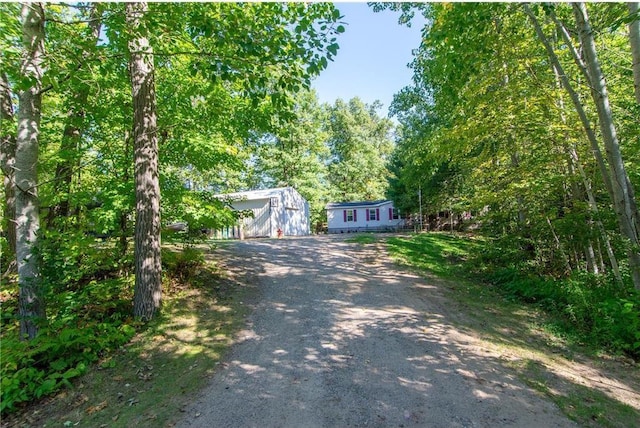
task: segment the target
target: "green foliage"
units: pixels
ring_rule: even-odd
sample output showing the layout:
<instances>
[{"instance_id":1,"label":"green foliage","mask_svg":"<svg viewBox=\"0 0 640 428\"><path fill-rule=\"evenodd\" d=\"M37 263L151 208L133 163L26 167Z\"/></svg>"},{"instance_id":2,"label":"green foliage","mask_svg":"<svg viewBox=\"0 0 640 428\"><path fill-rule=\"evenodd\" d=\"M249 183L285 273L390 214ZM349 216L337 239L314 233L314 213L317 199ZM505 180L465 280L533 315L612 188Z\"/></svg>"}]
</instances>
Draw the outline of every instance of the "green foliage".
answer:
<instances>
[{"instance_id":1,"label":"green foliage","mask_svg":"<svg viewBox=\"0 0 640 428\"><path fill-rule=\"evenodd\" d=\"M135 332L131 315L131 278L91 282L76 289L47 294L49 314L48 324L42 327L38 336L32 341L19 341L16 317L3 314L3 327L2 340L3 354L0 372L2 379L2 395L0 407L2 413L14 411L23 403L36 399L70 385L70 380L84 373L88 366L129 341ZM16 304L14 299L3 304L3 312L8 309L10 314L16 314L15 308L6 308Z\"/></svg>"},{"instance_id":2,"label":"green foliage","mask_svg":"<svg viewBox=\"0 0 640 428\"><path fill-rule=\"evenodd\" d=\"M391 136L393 125L389 119L379 117L376 110L380 108L378 101L369 106L356 97L346 102L340 99L329 109L328 129L329 135L328 144L331 151L331 161L328 166L329 178L333 201L355 201L383 199L387 188L387 181L389 174L387 167L387 163L393 150L393 143Z\"/></svg>"},{"instance_id":3,"label":"green foliage","mask_svg":"<svg viewBox=\"0 0 640 428\"><path fill-rule=\"evenodd\" d=\"M188 281L194 278L203 266L205 261L203 252L191 246L187 246L182 251L176 251L167 249L163 249L162 254L162 261L164 273L169 277L183 281Z\"/></svg>"},{"instance_id":4,"label":"green foliage","mask_svg":"<svg viewBox=\"0 0 640 428\"><path fill-rule=\"evenodd\" d=\"M3 294L7 297L2 306L2 360L0 370L2 381L2 402L0 406L2 413L14 411L23 403L42 397L68 385L71 379L84 373L88 366L127 342L135 332L132 316L132 276L126 274L131 268L131 254L121 258L112 242L103 242L80 231L58 232L50 229L41 237L37 250L37 256L41 258L41 271L47 304L47 320L41 327L39 335L32 341L21 341L19 337L16 284L3 285Z\"/></svg>"},{"instance_id":5,"label":"green foliage","mask_svg":"<svg viewBox=\"0 0 640 428\"><path fill-rule=\"evenodd\" d=\"M529 304L533 304L554 315L555 330L577 341L598 349L604 349L617 353L624 353L635 358L640 358L640 296L632 289L621 288L612 278L584 273L578 273L569 278L557 279L527 275L520 270L504 269L497 272L489 278L506 298L518 300Z\"/></svg>"},{"instance_id":6,"label":"green foliage","mask_svg":"<svg viewBox=\"0 0 640 428\"><path fill-rule=\"evenodd\" d=\"M29 342L21 341L16 337L5 334L3 338L3 357L0 369L2 380L2 395L0 409L2 413L14 411L22 403L37 399L70 385L70 380L84 373L90 363L95 362L107 352L128 342L136 330L128 324L103 323L95 322L79 328L63 327L61 323L53 323L41 332L35 340Z\"/></svg>"},{"instance_id":7,"label":"green foliage","mask_svg":"<svg viewBox=\"0 0 640 428\"><path fill-rule=\"evenodd\" d=\"M130 270L132 263L130 256L121 257L115 247L109 243L99 244L93 234L81 231L73 231L61 232L49 230L40 238L38 249L38 254L42 261L41 271L45 287L55 294L60 292L77 289L91 281L117 277L124 271Z\"/></svg>"}]
</instances>

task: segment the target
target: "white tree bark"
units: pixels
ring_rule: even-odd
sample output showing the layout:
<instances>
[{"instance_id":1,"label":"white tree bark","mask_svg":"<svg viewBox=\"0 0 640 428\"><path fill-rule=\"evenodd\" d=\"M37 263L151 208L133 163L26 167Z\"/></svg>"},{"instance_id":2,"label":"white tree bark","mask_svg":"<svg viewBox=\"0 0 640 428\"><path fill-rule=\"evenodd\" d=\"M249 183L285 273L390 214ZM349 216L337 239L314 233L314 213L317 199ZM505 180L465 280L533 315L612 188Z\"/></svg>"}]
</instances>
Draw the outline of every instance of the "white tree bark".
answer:
<instances>
[{"instance_id":1,"label":"white tree bark","mask_svg":"<svg viewBox=\"0 0 640 428\"><path fill-rule=\"evenodd\" d=\"M16 247L15 201L15 178L14 180L16 145L15 124L15 120L11 96L11 91L6 73L0 73L0 129L2 129L2 135L0 135L0 168L2 169L4 190L5 194L4 209L3 213L7 235L7 239L9 246L9 252L12 259L9 269L15 270L17 266L15 261Z\"/></svg>"},{"instance_id":2,"label":"white tree bark","mask_svg":"<svg viewBox=\"0 0 640 428\"><path fill-rule=\"evenodd\" d=\"M129 67L134 113L134 136L136 204L135 241L135 269L134 316L144 321L150 320L160 308L162 291L161 282L160 203L159 168L153 50L147 37L148 31L144 24L143 19L148 10L147 2L127 3L126 10L127 25L131 35L128 43L130 52Z\"/></svg>"},{"instance_id":3,"label":"white tree bark","mask_svg":"<svg viewBox=\"0 0 640 428\"><path fill-rule=\"evenodd\" d=\"M24 53L21 68L21 75L31 80L33 85L19 93L19 104L17 116L18 124L16 143L15 172L16 200L16 232L17 236L16 249L19 287L20 325L21 337L32 339L38 334L38 324L46 317L43 292L41 286L38 258L32 253L38 237L39 223L39 202L37 188L38 151L41 113L41 93L44 51L44 6L40 3L24 3L22 7L22 32Z\"/></svg>"},{"instance_id":4,"label":"white tree bark","mask_svg":"<svg viewBox=\"0 0 640 428\"><path fill-rule=\"evenodd\" d=\"M560 80L563 86L570 96L583 125L606 188L615 204L616 196L613 187L614 187L609 170L601 154L597 138L578 95L573 88L553 48L544 34L538 20L529 7L525 3L524 10L532 22L538 36L544 45L550 59L553 71ZM574 149L569 152L580 171L589 197L589 206L593 212L597 214L597 206L589 183L578 159ZM606 244L609 257L614 273L618 281L622 282L616 259L601 221L598 225L602 236ZM582 61L576 50L572 47L574 59L585 77L591 80L590 71ZM562 26L554 19L566 43L572 45L571 41L567 39L567 35ZM619 227L622 231L622 219L617 215ZM634 276L634 284L638 289L639 285ZM632 254L629 261L632 262ZM640 264L640 257L637 262Z\"/></svg>"},{"instance_id":5,"label":"white tree bark","mask_svg":"<svg viewBox=\"0 0 640 428\"><path fill-rule=\"evenodd\" d=\"M640 290L640 242L638 232L638 215L634 192L625 169L619 145L617 133L609 100L606 81L598 60L592 28L591 28L585 3L572 3L587 68L591 81L592 94L598 114L600 130L603 138L611 175L614 199L614 209L616 213L622 235L627 238L630 244L628 251L630 269L635 287Z\"/></svg>"},{"instance_id":6,"label":"white tree bark","mask_svg":"<svg viewBox=\"0 0 640 428\"><path fill-rule=\"evenodd\" d=\"M628 7L630 14L634 15L635 19L629 23L629 36L632 54L633 65L632 63L634 82L634 90L637 103L640 104L640 18L638 15L640 7L640 3L636 2L629 2Z\"/></svg>"}]
</instances>

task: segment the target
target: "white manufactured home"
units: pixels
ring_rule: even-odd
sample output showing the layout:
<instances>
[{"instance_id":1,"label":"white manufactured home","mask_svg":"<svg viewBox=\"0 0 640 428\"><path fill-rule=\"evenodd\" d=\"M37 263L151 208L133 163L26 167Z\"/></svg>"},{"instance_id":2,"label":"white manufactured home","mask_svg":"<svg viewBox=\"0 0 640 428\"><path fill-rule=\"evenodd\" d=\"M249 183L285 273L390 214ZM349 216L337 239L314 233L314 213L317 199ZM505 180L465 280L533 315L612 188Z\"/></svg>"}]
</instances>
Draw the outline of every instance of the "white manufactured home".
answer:
<instances>
[{"instance_id":1,"label":"white manufactured home","mask_svg":"<svg viewBox=\"0 0 640 428\"><path fill-rule=\"evenodd\" d=\"M251 212L252 216L245 216L240 221L239 229L242 237L265 237L298 236L309 235L310 231L309 203L293 188L288 187L240 192L216 196L222 198L228 198L234 210Z\"/></svg>"},{"instance_id":2,"label":"white manufactured home","mask_svg":"<svg viewBox=\"0 0 640 428\"><path fill-rule=\"evenodd\" d=\"M404 222L397 209L393 206L393 202L388 200L381 200L377 201L346 202L342 203L330 203L326 205L327 215L327 227L328 233L348 233L368 231L390 231L395 230L402 226Z\"/></svg>"}]
</instances>

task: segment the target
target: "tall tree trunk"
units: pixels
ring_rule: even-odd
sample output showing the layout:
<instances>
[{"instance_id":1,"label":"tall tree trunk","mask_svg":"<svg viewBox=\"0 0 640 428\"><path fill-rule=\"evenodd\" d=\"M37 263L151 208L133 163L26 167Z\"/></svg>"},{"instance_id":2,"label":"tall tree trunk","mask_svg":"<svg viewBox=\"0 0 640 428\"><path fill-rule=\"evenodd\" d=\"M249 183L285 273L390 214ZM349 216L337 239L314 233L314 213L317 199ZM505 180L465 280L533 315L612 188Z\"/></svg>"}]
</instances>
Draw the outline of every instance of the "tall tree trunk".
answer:
<instances>
[{"instance_id":1,"label":"tall tree trunk","mask_svg":"<svg viewBox=\"0 0 640 428\"><path fill-rule=\"evenodd\" d=\"M153 51L148 39L148 30L143 21L148 9L147 2L127 3L126 10L126 17L128 28L131 33L128 45L130 54L129 65L134 114L134 136L136 200L135 243L135 269L134 316L144 321L151 320L161 305L160 192L159 177L156 106Z\"/></svg>"},{"instance_id":2,"label":"tall tree trunk","mask_svg":"<svg viewBox=\"0 0 640 428\"><path fill-rule=\"evenodd\" d=\"M633 63L632 65L634 81L634 90L637 104L640 104L640 17L638 16L640 5L638 2L629 2L628 7L630 14L635 15L633 21L629 23L629 36L632 54Z\"/></svg>"},{"instance_id":3,"label":"tall tree trunk","mask_svg":"<svg viewBox=\"0 0 640 428\"><path fill-rule=\"evenodd\" d=\"M90 90L90 86L83 77L79 69L72 78L77 89L72 96L60 146L61 159L56 166L54 185L54 193L60 200L52 207L48 214L46 224L50 227L54 219L60 217L68 217L70 209L69 195L71 190L71 185L74 168L78 160L77 152L82 136L84 124L85 108ZM101 26L102 5L98 3L92 3L89 19L90 40L93 45L98 42ZM84 60L91 54L85 49L82 54Z\"/></svg>"},{"instance_id":4,"label":"tall tree trunk","mask_svg":"<svg viewBox=\"0 0 640 428\"><path fill-rule=\"evenodd\" d=\"M119 219L119 253L121 257L125 256L128 249L128 211L122 210L118 213ZM126 131L124 140L125 144L124 151L127 157L131 148L131 143L132 137L129 131ZM124 172L121 178L122 182L128 182L130 179L130 166L125 162Z\"/></svg>"},{"instance_id":5,"label":"tall tree trunk","mask_svg":"<svg viewBox=\"0 0 640 428\"><path fill-rule=\"evenodd\" d=\"M573 144L568 143L569 136L565 134L565 141L563 144L564 151L568 156L568 166L572 175L575 174L575 169L577 169L587 196L588 204L590 210L595 218L595 222L601 237L605 244L609 261L615 277L617 281L621 284L623 283L618 263L605 228L599 217L599 211L590 181L581 163L576 149ZM594 261L593 256L593 246L590 240L585 250L585 256L588 266L593 266L592 271L595 275L598 273L597 265ZM563 98L559 95L557 103L560 113L560 118L563 125L567 124L565 113L565 104ZM561 88L561 74L562 70L558 69L554 61L552 68L554 74L556 87ZM578 191L576 183L573 190L575 200L583 200ZM599 270L604 271L602 267L605 264L601 262ZM570 43L570 40L565 39L565 43ZM587 76L585 68L585 76Z\"/></svg>"},{"instance_id":6,"label":"tall tree trunk","mask_svg":"<svg viewBox=\"0 0 640 428\"><path fill-rule=\"evenodd\" d=\"M39 201L37 191L38 150L41 112L41 93L44 51L44 6L40 3L24 3L22 7L22 32L24 55L21 67L21 75L32 80L33 85L19 93L18 122L16 145L15 172L16 194L16 228L17 238L16 247L19 289L20 334L22 338L34 338L38 332L38 325L46 316L43 291L41 285L38 259L33 250L37 242L39 226Z\"/></svg>"},{"instance_id":7,"label":"tall tree trunk","mask_svg":"<svg viewBox=\"0 0 640 428\"><path fill-rule=\"evenodd\" d=\"M16 147L15 122L13 107L11 99L11 91L6 73L0 73L0 128L3 132L0 136L0 167L3 173L3 181L5 197L3 208L3 216L4 222L2 225L3 229L7 231L7 236L10 264L9 270L15 270L16 266L15 258L16 252L15 194L15 183L14 179Z\"/></svg>"},{"instance_id":8,"label":"tall tree trunk","mask_svg":"<svg viewBox=\"0 0 640 428\"><path fill-rule=\"evenodd\" d=\"M614 209L618 218L620 230L623 236L629 240L630 246L628 250L629 264L633 281L635 287L640 291L640 241L638 233L638 212L634 192L624 166L609 100L606 82L597 56L593 32L589 20L585 3L573 3L573 8L584 54L591 81L592 94L598 114L600 128L604 142L608 161L611 171L614 199Z\"/></svg>"}]
</instances>

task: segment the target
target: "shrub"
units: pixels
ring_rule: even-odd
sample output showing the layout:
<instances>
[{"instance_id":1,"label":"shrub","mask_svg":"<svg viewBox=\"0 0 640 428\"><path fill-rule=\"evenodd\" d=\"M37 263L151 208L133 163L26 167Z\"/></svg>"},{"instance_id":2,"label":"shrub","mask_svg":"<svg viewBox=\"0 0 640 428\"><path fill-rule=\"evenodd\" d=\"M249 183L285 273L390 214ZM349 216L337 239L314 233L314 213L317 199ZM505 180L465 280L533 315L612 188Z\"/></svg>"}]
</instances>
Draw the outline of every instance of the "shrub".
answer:
<instances>
[{"instance_id":1,"label":"shrub","mask_svg":"<svg viewBox=\"0 0 640 428\"><path fill-rule=\"evenodd\" d=\"M72 289L85 284L90 281L117 277L124 271L128 270L134 264L130 257L121 257L113 246L108 244L98 244L94 238L80 231L62 233L54 231L47 231L40 241L37 253L41 258L42 262L41 273L46 282L44 285L56 291Z\"/></svg>"},{"instance_id":2,"label":"shrub","mask_svg":"<svg viewBox=\"0 0 640 428\"><path fill-rule=\"evenodd\" d=\"M135 332L134 328L127 324L108 322L88 323L81 327L61 327L66 323L58 321L43 329L36 339L27 342L18 340L17 334L5 334L3 338L3 356L0 370L2 391L0 405L0 412L5 413L15 410L17 405L38 398L56 391L62 387L70 385L70 380L84 373L88 365L96 361L108 350L116 348L129 341Z\"/></svg>"},{"instance_id":3,"label":"shrub","mask_svg":"<svg viewBox=\"0 0 640 428\"><path fill-rule=\"evenodd\" d=\"M191 246L186 246L182 251L162 250L162 261L164 273L169 276L184 281L193 278L204 264L204 254L197 249Z\"/></svg>"}]
</instances>

